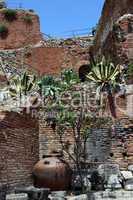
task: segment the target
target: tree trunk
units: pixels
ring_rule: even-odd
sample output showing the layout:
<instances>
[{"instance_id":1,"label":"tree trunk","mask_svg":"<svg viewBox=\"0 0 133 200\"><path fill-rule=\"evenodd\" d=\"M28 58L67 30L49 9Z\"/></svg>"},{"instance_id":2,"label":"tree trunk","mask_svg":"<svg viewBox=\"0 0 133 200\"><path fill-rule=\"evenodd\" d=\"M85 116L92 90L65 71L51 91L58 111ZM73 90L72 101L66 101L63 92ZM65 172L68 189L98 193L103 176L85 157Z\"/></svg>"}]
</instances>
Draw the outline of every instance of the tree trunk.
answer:
<instances>
[{"instance_id":1,"label":"tree trunk","mask_svg":"<svg viewBox=\"0 0 133 200\"><path fill-rule=\"evenodd\" d=\"M116 113L116 108L114 98L111 91L109 91L108 94L107 98L108 96L108 102L110 110L112 117L117 118Z\"/></svg>"}]
</instances>

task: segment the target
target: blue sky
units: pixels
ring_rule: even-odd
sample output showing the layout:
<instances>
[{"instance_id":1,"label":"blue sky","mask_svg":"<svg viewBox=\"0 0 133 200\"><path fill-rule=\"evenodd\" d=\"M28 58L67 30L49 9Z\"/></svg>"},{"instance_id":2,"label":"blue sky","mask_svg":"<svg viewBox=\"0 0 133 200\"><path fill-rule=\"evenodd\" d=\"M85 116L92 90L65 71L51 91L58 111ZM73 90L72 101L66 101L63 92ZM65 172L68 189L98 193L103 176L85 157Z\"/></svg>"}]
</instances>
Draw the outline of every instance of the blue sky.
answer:
<instances>
[{"instance_id":1,"label":"blue sky","mask_svg":"<svg viewBox=\"0 0 133 200\"><path fill-rule=\"evenodd\" d=\"M105 0L6 0L9 4L9 6L17 6L21 4L23 8L29 8L33 9L38 13L40 17L41 27L41 31L44 33L49 34L53 36L62 37L68 36L74 34L82 34L80 35L87 33L91 27L95 26L96 22L97 23L100 16L104 1Z\"/></svg>"}]
</instances>

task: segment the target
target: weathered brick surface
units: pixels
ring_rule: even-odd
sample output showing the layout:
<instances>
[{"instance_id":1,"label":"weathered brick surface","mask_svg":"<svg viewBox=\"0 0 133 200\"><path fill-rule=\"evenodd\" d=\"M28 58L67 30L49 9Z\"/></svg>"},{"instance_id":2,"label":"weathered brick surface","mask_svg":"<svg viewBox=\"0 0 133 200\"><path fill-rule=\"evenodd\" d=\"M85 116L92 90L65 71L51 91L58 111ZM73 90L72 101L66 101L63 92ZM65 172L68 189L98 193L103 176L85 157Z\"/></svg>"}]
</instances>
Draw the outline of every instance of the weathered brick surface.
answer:
<instances>
[{"instance_id":1,"label":"weathered brick surface","mask_svg":"<svg viewBox=\"0 0 133 200\"><path fill-rule=\"evenodd\" d=\"M49 127L51 126L46 125L46 122L44 120L40 120L39 123L39 156L41 160L44 156L48 155L53 152L62 152L62 147L60 141L59 136L56 131L53 131L53 129ZM72 130L70 129L66 131L68 132L64 134L63 139L64 143L67 142L69 142L70 146L70 149L73 148L73 143ZM68 157L68 155L65 155L68 160L70 161Z\"/></svg>"},{"instance_id":2,"label":"weathered brick surface","mask_svg":"<svg viewBox=\"0 0 133 200\"><path fill-rule=\"evenodd\" d=\"M32 182L32 171L34 164L38 161L39 157L38 150L39 146L38 139L39 136L38 131L38 123L34 120L29 117L31 116L21 115L11 112L0 112L0 183L3 184L7 184L9 190L13 190L15 186L30 185Z\"/></svg>"},{"instance_id":3,"label":"weathered brick surface","mask_svg":"<svg viewBox=\"0 0 133 200\"><path fill-rule=\"evenodd\" d=\"M89 63L89 60L88 49L83 49L79 47L79 49L76 47L73 48L73 52L71 49L63 47L37 47L39 48L34 48L31 50L31 54L28 58L24 57L24 62L32 68L37 70L41 75L44 74L48 74L57 75L65 68L73 68L77 70L78 71L80 67L84 64Z\"/></svg>"},{"instance_id":4,"label":"weathered brick surface","mask_svg":"<svg viewBox=\"0 0 133 200\"><path fill-rule=\"evenodd\" d=\"M110 0L106 0L104 5L100 20L99 22L97 34L96 33L95 45L96 49L95 47L96 52L100 52L103 44L107 38L109 34L112 30L113 26L119 18L125 14L133 14L133 1L129 0L116 0L118 1Z\"/></svg>"},{"instance_id":5,"label":"weathered brick surface","mask_svg":"<svg viewBox=\"0 0 133 200\"><path fill-rule=\"evenodd\" d=\"M3 24L7 26L9 32L7 36L7 38L3 39L0 38L0 49L13 49L22 47L30 44L34 44L41 40L42 38L40 31L39 19L37 15L33 13L24 11L17 11L17 17L15 21L9 22L5 19L3 14L2 13L2 9L0 12L0 24ZM32 22L31 24L27 24L23 19L23 17L27 14L32 17Z\"/></svg>"},{"instance_id":6,"label":"weathered brick surface","mask_svg":"<svg viewBox=\"0 0 133 200\"><path fill-rule=\"evenodd\" d=\"M125 64L126 67L128 63L133 61L133 9L133 1L127 0L119 0L115 1L111 0L106 0L103 9L101 17L99 23L96 35L94 42L93 51L94 55L104 55L108 58L112 59L114 63L119 64ZM129 84L133 83L132 75L127 82Z\"/></svg>"},{"instance_id":7,"label":"weathered brick surface","mask_svg":"<svg viewBox=\"0 0 133 200\"><path fill-rule=\"evenodd\" d=\"M60 46L52 47L39 46L39 47L35 45L20 49L12 50L1 50L0 53L1 58L4 63L9 63L9 68L13 68L21 71L25 69L33 72L34 71L40 74L41 75L48 74L57 75L65 68L74 68L77 72L81 66L85 64L89 64L89 52L88 48L83 49L80 47L76 47L76 46L71 49L67 47ZM4 78L2 70L1 73L1 82Z\"/></svg>"}]
</instances>

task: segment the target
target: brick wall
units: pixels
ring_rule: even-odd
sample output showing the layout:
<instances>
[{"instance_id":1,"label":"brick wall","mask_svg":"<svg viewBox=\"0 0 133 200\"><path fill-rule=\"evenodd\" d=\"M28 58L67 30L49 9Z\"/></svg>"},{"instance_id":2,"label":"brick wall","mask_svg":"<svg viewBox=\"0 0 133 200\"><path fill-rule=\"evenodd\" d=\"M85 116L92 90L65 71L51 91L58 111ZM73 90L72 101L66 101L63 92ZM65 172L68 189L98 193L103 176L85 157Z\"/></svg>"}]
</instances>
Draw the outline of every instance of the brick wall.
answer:
<instances>
[{"instance_id":1,"label":"brick wall","mask_svg":"<svg viewBox=\"0 0 133 200\"><path fill-rule=\"evenodd\" d=\"M103 11L102 9L101 19L100 17L98 28L95 40L95 51L98 52L98 51L100 52L104 42L105 42L109 34L112 30L113 28L113 26L118 19L125 14L133 14L133 1L131 0L116 0L118 1L110 0L106 0L104 4Z\"/></svg>"},{"instance_id":2,"label":"brick wall","mask_svg":"<svg viewBox=\"0 0 133 200\"><path fill-rule=\"evenodd\" d=\"M87 147L88 163L90 163L90 166L95 165L97 166L98 164L103 163L109 162L110 163L115 163L119 164L121 169L127 169L128 165L133 164L133 147L132 149L133 144L132 139L133 141L133 131L130 127L132 124L128 118L126 121L131 123L131 124L126 127L128 127L125 131L125 122L123 124L123 118L119 120L119 123L116 123L116 127L115 132L114 134L109 127L104 126L106 127L99 129L93 129L90 135L87 143ZM45 125L44 121L41 121L40 124L39 145L39 149L40 159L41 159L46 155L50 153L52 153L52 151L56 151L58 152L62 150L59 138L56 132L55 132L49 127ZM64 141L69 141L71 152L73 152L73 145L72 130L68 131L64 138ZM65 157L69 160L67 156Z\"/></svg>"},{"instance_id":3,"label":"brick wall","mask_svg":"<svg viewBox=\"0 0 133 200\"><path fill-rule=\"evenodd\" d=\"M127 169L128 165L133 164L133 150L132 146L133 146L132 140L133 138L133 119L125 118L123 118L117 122L115 126L115 132L111 140L111 146L110 153L113 155L107 160L110 162L114 162L118 164L119 164L121 169Z\"/></svg>"},{"instance_id":4,"label":"brick wall","mask_svg":"<svg viewBox=\"0 0 133 200\"><path fill-rule=\"evenodd\" d=\"M1 24L5 25L8 29L8 34L6 38L4 39L3 40L0 36L0 49L13 49L22 47L30 44L34 44L41 40L42 38L40 31L40 28L39 19L37 15L33 13L27 11L23 11L21 10L17 11L17 17L14 21L10 22L7 21L2 13L2 9L0 12L0 24ZM32 23L31 24L27 24L23 19L27 14L31 17L32 21Z\"/></svg>"},{"instance_id":5,"label":"brick wall","mask_svg":"<svg viewBox=\"0 0 133 200\"><path fill-rule=\"evenodd\" d=\"M39 135L38 130L38 123L34 120L30 118L30 116L23 114L19 114L12 112L0 112L0 183L8 186L8 190L12 190L15 186L30 185L32 182L32 171L34 164L38 161L39 157L38 151L39 147L38 139Z\"/></svg>"},{"instance_id":6,"label":"brick wall","mask_svg":"<svg viewBox=\"0 0 133 200\"><path fill-rule=\"evenodd\" d=\"M13 50L0 50L0 55L2 59L2 60L8 67L12 69L12 71L16 69L19 71L21 70L21 71L25 69L29 71L35 72L41 75L48 74L57 75L65 68L73 68L78 72L79 69L82 65L89 64L89 49L87 48L82 48L78 46L74 46L71 50L69 47L59 46L54 47L36 46L36 44L32 46L28 46L28 48L25 48ZM3 72L1 69L0 75L1 73L0 81L4 80Z\"/></svg>"},{"instance_id":7,"label":"brick wall","mask_svg":"<svg viewBox=\"0 0 133 200\"><path fill-rule=\"evenodd\" d=\"M87 145L88 162L96 164L101 163L109 162L113 163L112 162L120 164L121 169L122 168L126 168L128 164L129 164L133 163L133 157L132 138L133 130L129 128L132 124L132 115L133 103L131 99L130 104L128 100L130 96L128 96L132 91L132 87L129 91L129 85L128 88L128 95L124 98L118 97L117 100L117 105L118 105L116 110L118 118L114 124L115 130L113 133L113 129L109 128L106 124L102 125L100 125L104 127L92 129L92 131L89 137ZM45 120L44 121L42 117L40 120L39 133L39 149L40 159L42 159L44 155L51 153L53 150L56 151L61 151L61 146L57 133L53 131L50 127L46 125ZM72 89L72 90L74 94L74 91L78 92L78 91L83 93L84 95L86 90L87 94L91 94L90 99L88 99L88 102L84 101L86 99L86 94L82 100L87 106L87 113L91 110L95 103L93 98L93 102L91 98L95 97L94 86L89 85L85 87L86 84L80 84L78 85ZM63 141L69 141L70 147L72 151L73 148L73 143L72 132L70 129L65 136ZM126 158L122 155L125 151L125 146L123 146L124 143L128 144L128 152L127 150L128 158L128 163L127 160L127 155ZM107 116L111 115L107 107L105 115ZM120 145L122 146L119 146L119 144L122 140L123 137L125 141L125 142ZM126 124L127 126L127 131L125 128ZM71 102L68 103L71 105Z\"/></svg>"},{"instance_id":8,"label":"brick wall","mask_svg":"<svg viewBox=\"0 0 133 200\"><path fill-rule=\"evenodd\" d=\"M59 137L56 131L52 131L54 130L49 126L45 124L47 123L43 120L40 120L39 125L39 156L41 160L44 156L51 154L53 152L60 152L60 153L62 152L62 148ZM63 139L64 142L68 142L69 140L70 148L70 149L73 148L73 141L72 132L71 130L67 130L67 133L64 134ZM70 161L68 155L65 155L65 158Z\"/></svg>"},{"instance_id":9,"label":"brick wall","mask_svg":"<svg viewBox=\"0 0 133 200\"><path fill-rule=\"evenodd\" d=\"M16 19L10 22L6 20L3 14L1 9L0 14L0 25L3 24L8 28L8 35L4 39L0 37L0 48L1 52L0 53L4 53L8 54L8 50L14 54L14 58L9 64L9 65L14 62L19 62L17 67L23 67L28 66L31 71L36 70L40 74L51 74L55 75L59 74L62 68L74 68L78 71L80 66L85 63L89 64L89 49L92 44L93 37L80 38L76 40L72 39L69 39L65 41L56 41L47 40L40 31L40 24L38 15L29 11L17 10L17 15ZM24 17L28 15L31 17L33 23L29 24L24 21ZM10 59L10 54L9 57Z\"/></svg>"},{"instance_id":10,"label":"brick wall","mask_svg":"<svg viewBox=\"0 0 133 200\"><path fill-rule=\"evenodd\" d=\"M65 68L73 68L78 71L80 67L84 64L88 64L89 62L89 50L87 49L85 49L74 47L71 49L70 50L67 46L66 48L62 46L63 47L43 47L33 48L31 51L31 55L28 57L24 57L24 62L31 68L36 69L41 75L44 74L48 74L57 75Z\"/></svg>"}]
</instances>

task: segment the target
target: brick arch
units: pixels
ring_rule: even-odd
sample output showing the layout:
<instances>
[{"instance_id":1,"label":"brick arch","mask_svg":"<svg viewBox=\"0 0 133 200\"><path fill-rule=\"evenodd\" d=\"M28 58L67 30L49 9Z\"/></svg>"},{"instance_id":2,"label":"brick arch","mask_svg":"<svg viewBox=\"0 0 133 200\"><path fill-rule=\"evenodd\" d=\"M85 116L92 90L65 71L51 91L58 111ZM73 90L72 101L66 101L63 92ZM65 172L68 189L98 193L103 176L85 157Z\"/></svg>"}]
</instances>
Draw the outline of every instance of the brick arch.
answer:
<instances>
[{"instance_id":1,"label":"brick arch","mask_svg":"<svg viewBox=\"0 0 133 200\"><path fill-rule=\"evenodd\" d=\"M78 72L81 66L86 65L90 65L90 61L84 60L82 60L78 62L77 63L75 66L76 71Z\"/></svg>"},{"instance_id":2,"label":"brick arch","mask_svg":"<svg viewBox=\"0 0 133 200\"><path fill-rule=\"evenodd\" d=\"M90 66L90 62L85 60L86 61L81 61L77 63L76 68L77 71L79 75L80 80L83 82L84 82L86 78L86 74L89 73L90 69L89 70Z\"/></svg>"}]
</instances>

